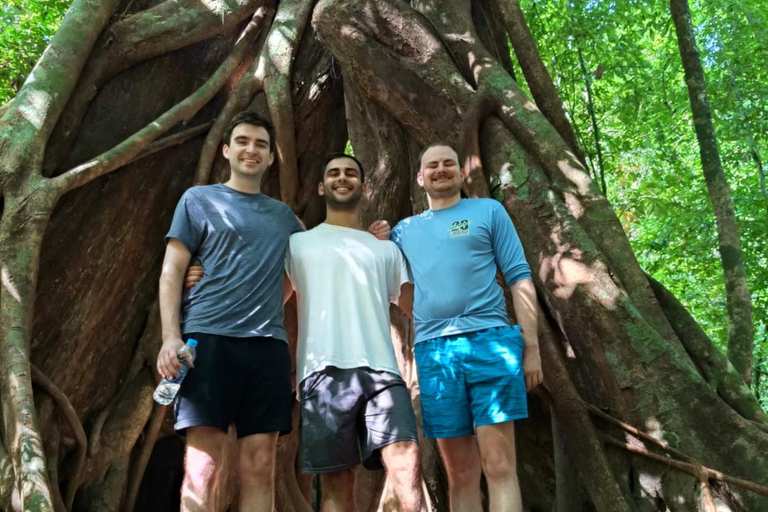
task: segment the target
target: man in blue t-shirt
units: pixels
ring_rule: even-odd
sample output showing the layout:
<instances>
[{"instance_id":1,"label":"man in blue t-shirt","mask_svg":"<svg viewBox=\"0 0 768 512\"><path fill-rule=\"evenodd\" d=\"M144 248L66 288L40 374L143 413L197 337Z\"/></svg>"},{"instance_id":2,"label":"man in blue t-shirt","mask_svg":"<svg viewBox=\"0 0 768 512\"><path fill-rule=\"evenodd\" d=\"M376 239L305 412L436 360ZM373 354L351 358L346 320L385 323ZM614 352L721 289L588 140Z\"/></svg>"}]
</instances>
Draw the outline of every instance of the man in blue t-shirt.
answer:
<instances>
[{"instance_id":1,"label":"man in blue t-shirt","mask_svg":"<svg viewBox=\"0 0 768 512\"><path fill-rule=\"evenodd\" d=\"M514 420L527 417L526 392L543 382L537 336L536 297L530 271L514 226L502 205L492 199L461 199L460 192L464 177L457 154L450 146L440 143L427 146L419 160L418 182L428 194L429 210L401 221L392 232L392 237L409 261L415 287L413 315L415 328L415 355L421 392L424 436L436 439L449 477L451 508L452 512L481 510L480 476L484 471L488 485L491 511L523 512L516 470ZM506 314L503 291L496 281L497 268L501 272L512 295L518 325L511 327Z\"/></svg>"},{"instance_id":2,"label":"man in blue t-shirt","mask_svg":"<svg viewBox=\"0 0 768 512\"><path fill-rule=\"evenodd\" d=\"M184 481L182 487L182 510L214 510L218 486L217 482L228 426L235 423L239 440L240 510L271 512L274 506L274 479L277 436L291 430L291 363L283 321L283 266L289 235L302 229L289 207L260 193L260 181L274 159L274 131L271 125L253 112L242 112L233 118L224 135L223 155L230 163L231 175L227 183L190 188L181 198L166 238L167 243L160 281L160 305L163 344L158 356L157 369L162 376L177 376L180 368L177 352L187 338L198 340L196 361L180 388L176 406L176 430L185 432L187 440ZM205 277L181 301L184 276L193 255L206 269Z\"/></svg>"}]
</instances>

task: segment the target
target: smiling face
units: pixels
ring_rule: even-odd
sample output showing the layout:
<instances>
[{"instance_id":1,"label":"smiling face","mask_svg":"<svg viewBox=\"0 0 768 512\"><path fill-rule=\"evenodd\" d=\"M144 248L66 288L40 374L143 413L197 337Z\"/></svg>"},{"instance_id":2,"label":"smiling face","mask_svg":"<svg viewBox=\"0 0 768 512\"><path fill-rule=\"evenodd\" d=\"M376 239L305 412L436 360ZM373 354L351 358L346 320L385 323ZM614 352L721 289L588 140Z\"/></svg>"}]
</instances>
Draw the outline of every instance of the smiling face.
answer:
<instances>
[{"instance_id":1,"label":"smiling face","mask_svg":"<svg viewBox=\"0 0 768 512\"><path fill-rule=\"evenodd\" d=\"M357 164L353 159L345 157L331 159L326 165L324 171L323 182L318 185L318 194L324 196L328 207L339 209L346 209L357 206L362 196L365 187L361 180L361 172Z\"/></svg>"},{"instance_id":2,"label":"smiling face","mask_svg":"<svg viewBox=\"0 0 768 512\"><path fill-rule=\"evenodd\" d=\"M229 160L232 174L244 178L260 179L272 163L275 154L270 152L270 135L264 127L243 123L236 126L232 132L229 145L223 145L223 156Z\"/></svg>"},{"instance_id":3,"label":"smiling face","mask_svg":"<svg viewBox=\"0 0 768 512\"><path fill-rule=\"evenodd\" d=\"M417 178L418 184L423 187L429 196L434 199L441 198L447 198L459 195L463 182L464 177L458 161L458 155L451 147L439 145L428 149L423 155L420 164L420 168Z\"/></svg>"}]
</instances>

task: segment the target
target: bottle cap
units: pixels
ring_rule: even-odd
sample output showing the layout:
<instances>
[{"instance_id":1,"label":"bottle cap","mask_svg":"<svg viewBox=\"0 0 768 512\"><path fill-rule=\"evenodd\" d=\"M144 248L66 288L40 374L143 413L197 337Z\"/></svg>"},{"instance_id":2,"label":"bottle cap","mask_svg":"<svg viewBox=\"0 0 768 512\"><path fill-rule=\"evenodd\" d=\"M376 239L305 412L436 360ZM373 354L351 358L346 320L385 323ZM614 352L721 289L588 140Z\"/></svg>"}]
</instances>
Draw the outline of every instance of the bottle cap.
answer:
<instances>
[{"instance_id":1,"label":"bottle cap","mask_svg":"<svg viewBox=\"0 0 768 512\"><path fill-rule=\"evenodd\" d=\"M196 348L198 344L197 340L191 338L187 340L187 345L188 345L194 348L195 346Z\"/></svg>"}]
</instances>

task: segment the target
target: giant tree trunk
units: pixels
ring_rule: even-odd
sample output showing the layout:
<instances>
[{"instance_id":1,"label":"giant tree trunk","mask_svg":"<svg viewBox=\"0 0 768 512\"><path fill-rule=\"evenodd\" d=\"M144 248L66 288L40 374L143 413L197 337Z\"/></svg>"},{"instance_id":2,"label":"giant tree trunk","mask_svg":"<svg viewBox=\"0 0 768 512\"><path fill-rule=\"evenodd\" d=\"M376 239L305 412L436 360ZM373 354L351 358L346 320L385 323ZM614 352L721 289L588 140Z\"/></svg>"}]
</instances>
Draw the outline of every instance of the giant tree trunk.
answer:
<instances>
[{"instance_id":1,"label":"giant tree trunk","mask_svg":"<svg viewBox=\"0 0 768 512\"><path fill-rule=\"evenodd\" d=\"M394 221L425 209L425 198L413 179L419 147L438 139L457 145L470 168L469 195L484 196L498 183L506 185L504 204L520 232L541 302L541 340L547 390L530 396L531 417L519 423L519 471L526 507L532 511L595 510L603 512L709 510L713 491L735 511L768 511L768 437L765 417L742 379L669 292L642 273L610 205L589 177L558 99L527 32L511 37L545 117L511 77L504 29L524 30L524 20L499 0L404 1L396 0L229 0L215 3L192 0L76 0L51 48L0 120L0 272L0 374L3 422L0 449L0 510L172 510L177 507L182 442L171 433L168 414L150 401L159 336L156 284L165 233L178 198L189 185L224 180L226 164L217 154L223 128L234 113L248 107L271 117L277 128L278 162L265 180L264 191L288 202L310 227L323 220L323 205L316 193L317 168L324 154L343 149L348 138L370 172L374 194L364 216ZM297 431L279 442L277 510L312 511L312 481L296 473ZM422 442L425 484L431 510L447 510L445 476L433 442ZM412 328L402 315L393 314L393 332L403 373L412 384L414 404L420 403L411 356ZM388 487L384 473L361 474L357 492L360 511L386 507ZM237 502L236 476L230 468L219 510ZM295 340L295 311L288 304L288 332Z\"/></svg>"}]
</instances>

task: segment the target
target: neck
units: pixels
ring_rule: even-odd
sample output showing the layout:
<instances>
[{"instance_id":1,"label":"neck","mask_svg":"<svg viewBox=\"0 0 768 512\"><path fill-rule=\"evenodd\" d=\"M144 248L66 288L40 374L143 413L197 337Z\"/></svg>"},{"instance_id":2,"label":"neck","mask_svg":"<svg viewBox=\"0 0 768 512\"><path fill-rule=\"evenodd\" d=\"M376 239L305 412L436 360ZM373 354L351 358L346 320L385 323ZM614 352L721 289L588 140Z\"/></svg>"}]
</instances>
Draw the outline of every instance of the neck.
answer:
<instances>
[{"instance_id":1,"label":"neck","mask_svg":"<svg viewBox=\"0 0 768 512\"><path fill-rule=\"evenodd\" d=\"M259 194L262 175L256 176L241 176L232 172L230 178L224 185L237 191L249 194Z\"/></svg>"},{"instance_id":2,"label":"neck","mask_svg":"<svg viewBox=\"0 0 768 512\"><path fill-rule=\"evenodd\" d=\"M460 192L455 193L457 194L451 196L445 197L432 197L428 195L428 203L431 210L439 210L446 209L455 205L461 200Z\"/></svg>"},{"instance_id":3,"label":"neck","mask_svg":"<svg viewBox=\"0 0 768 512\"><path fill-rule=\"evenodd\" d=\"M360 213L359 208L356 207L348 210L341 210L328 207L325 223L331 225L350 228L354 229L363 230L362 224L360 218Z\"/></svg>"}]
</instances>

